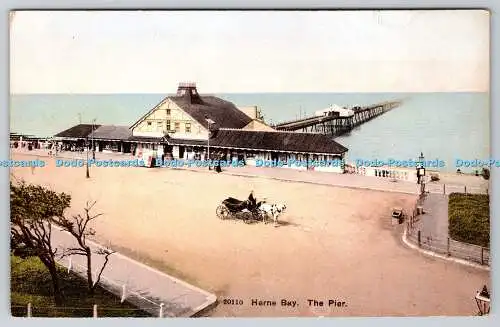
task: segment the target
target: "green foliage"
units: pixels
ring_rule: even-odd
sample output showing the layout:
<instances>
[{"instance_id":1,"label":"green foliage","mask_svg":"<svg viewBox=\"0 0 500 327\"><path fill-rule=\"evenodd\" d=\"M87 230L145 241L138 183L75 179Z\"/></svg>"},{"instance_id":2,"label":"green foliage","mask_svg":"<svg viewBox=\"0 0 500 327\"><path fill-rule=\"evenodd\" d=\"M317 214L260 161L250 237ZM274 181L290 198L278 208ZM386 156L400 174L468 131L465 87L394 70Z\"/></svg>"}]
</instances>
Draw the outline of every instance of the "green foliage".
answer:
<instances>
[{"instance_id":1,"label":"green foliage","mask_svg":"<svg viewBox=\"0 0 500 327\"><path fill-rule=\"evenodd\" d=\"M448 209L449 225L449 233L451 238L459 241L474 244L485 247L489 247L490 243L490 222L489 199L489 195L481 194L474 194L452 193L449 197Z\"/></svg>"},{"instance_id":2,"label":"green foliage","mask_svg":"<svg viewBox=\"0 0 500 327\"><path fill-rule=\"evenodd\" d=\"M481 174L485 180L489 180L490 176L490 170L487 168L483 168Z\"/></svg>"},{"instance_id":3,"label":"green foliage","mask_svg":"<svg viewBox=\"0 0 500 327\"><path fill-rule=\"evenodd\" d=\"M87 291L87 286L84 279L72 273L68 273L63 267L58 266L61 283L61 289L64 294L64 305L56 308L52 294L51 277L46 268L40 261L38 257L31 257L24 259L11 254L11 308L13 316L26 316L28 303L32 303L32 316L37 317L92 317L93 305L98 304L98 316L117 317L147 317L151 315L127 303L120 303L120 299L100 287L96 289L94 295L90 296Z\"/></svg>"},{"instance_id":4,"label":"green foliage","mask_svg":"<svg viewBox=\"0 0 500 327\"><path fill-rule=\"evenodd\" d=\"M41 220L46 220L54 217L63 215L65 209L70 206L71 198L70 196L64 193L57 193L38 185L27 184L22 182L16 185L11 182L10 187L11 220L15 223L32 223Z\"/></svg>"},{"instance_id":5,"label":"green foliage","mask_svg":"<svg viewBox=\"0 0 500 327\"><path fill-rule=\"evenodd\" d=\"M69 207L71 199L70 196L64 193L57 193L38 185L26 184L23 180L15 184L11 181L10 186L10 198L11 246L15 253L19 254L24 257L32 255L36 255L49 270L52 279L53 287L53 295L55 300L58 304L62 304L62 294L59 285L59 278L57 273L55 257L57 250L52 247L51 241L52 223L55 217L64 216L64 210Z\"/></svg>"}]
</instances>

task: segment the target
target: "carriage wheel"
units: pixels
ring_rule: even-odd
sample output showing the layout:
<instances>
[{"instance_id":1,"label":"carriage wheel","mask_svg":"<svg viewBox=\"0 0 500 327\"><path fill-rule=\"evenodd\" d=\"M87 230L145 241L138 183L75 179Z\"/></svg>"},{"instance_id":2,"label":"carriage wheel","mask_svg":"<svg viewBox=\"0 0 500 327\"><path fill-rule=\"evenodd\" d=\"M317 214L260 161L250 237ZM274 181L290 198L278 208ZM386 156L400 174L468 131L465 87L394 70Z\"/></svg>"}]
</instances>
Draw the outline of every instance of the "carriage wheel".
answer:
<instances>
[{"instance_id":1,"label":"carriage wheel","mask_svg":"<svg viewBox=\"0 0 500 327\"><path fill-rule=\"evenodd\" d=\"M245 214L244 212L242 219L243 217L243 221L247 224L249 224L253 223L252 215L250 213L246 212Z\"/></svg>"},{"instance_id":2,"label":"carriage wheel","mask_svg":"<svg viewBox=\"0 0 500 327\"><path fill-rule=\"evenodd\" d=\"M216 210L216 214L219 219L226 219L229 215L229 210L223 205L219 205Z\"/></svg>"},{"instance_id":3,"label":"carriage wheel","mask_svg":"<svg viewBox=\"0 0 500 327\"><path fill-rule=\"evenodd\" d=\"M246 224L250 224L254 222L253 215L250 213L245 213L244 217L244 221Z\"/></svg>"}]
</instances>

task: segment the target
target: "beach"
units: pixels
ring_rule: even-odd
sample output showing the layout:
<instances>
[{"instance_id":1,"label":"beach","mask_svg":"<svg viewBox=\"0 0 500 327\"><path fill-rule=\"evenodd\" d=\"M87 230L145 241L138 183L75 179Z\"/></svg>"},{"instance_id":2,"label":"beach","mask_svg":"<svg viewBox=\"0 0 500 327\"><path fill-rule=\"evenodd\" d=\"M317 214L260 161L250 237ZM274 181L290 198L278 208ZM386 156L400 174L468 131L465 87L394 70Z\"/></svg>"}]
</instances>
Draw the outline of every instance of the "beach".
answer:
<instances>
[{"instance_id":1,"label":"beach","mask_svg":"<svg viewBox=\"0 0 500 327\"><path fill-rule=\"evenodd\" d=\"M472 315L475 310L474 294L476 290L489 283L489 273L428 257L405 247L401 242L401 230L391 224L391 207L402 207L410 211L415 202L415 195L343 188L305 183L233 176L206 171L120 167L91 167L89 180L85 176L85 167L70 168L56 167L53 159L48 159L45 167L11 169L12 178L20 178L32 183L44 185L56 191L71 194L72 202L67 214L82 213L87 201L97 201L95 212L104 215L95 221L96 240L161 264L204 289L239 304L220 304L208 314L214 316L256 317L263 316L373 316ZM264 223L246 224L241 221L221 220L216 217L216 206L229 196L244 200L252 189L257 199L266 197L269 202L286 203L287 209L280 219L279 227ZM12 153L13 160L34 160L33 156ZM331 300L345 305L308 305ZM282 304L282 300L296 302L294 306Z\"/></svg>"}]
</instances>

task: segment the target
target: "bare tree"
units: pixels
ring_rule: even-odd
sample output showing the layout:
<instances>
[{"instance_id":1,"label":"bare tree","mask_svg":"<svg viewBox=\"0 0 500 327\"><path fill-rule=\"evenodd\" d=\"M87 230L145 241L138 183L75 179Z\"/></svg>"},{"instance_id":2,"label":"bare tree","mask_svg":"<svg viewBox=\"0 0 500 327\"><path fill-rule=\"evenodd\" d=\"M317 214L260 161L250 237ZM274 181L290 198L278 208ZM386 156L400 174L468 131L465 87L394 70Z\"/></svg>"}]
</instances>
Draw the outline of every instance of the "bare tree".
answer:
<instances>
[{"instance_id":1,"label":"bare tree","mask_svg":"<svg viewBox=\"0 0 500 327\"><path fill-rule=\"evenodd\" d=\"M77 246L65 250L63 256L79 255L86 256L87 266L87 281L89 294L93 294L100 280L104 270L109 261L109 256L116 252L109 249L99 249L94 252L93 253L91 248L87 243L88 237L95 236L95 231L89 224L91 221L103 215L101 213L93 215L91 212L97 201L90 203L87 200L84 217L80 214L74 215L70 218L66 218L65 216L60 216L56 218L57 224L64 230L70 233L77 240ZM103 255L105 260L99 271L95 280L94 280L92 272L92 253Z\"/></svg>"},{"instance_id":2,"label":"bare tree","mask_svg":"<svg viewBox=\"0 0 500 327\"><path fill-rule=\"evenodd\" d=\"M14 253L19 252L27 256L33 255L38 257L48 270L52 280L55 305L63 305L63 299L57 267L56 260L57 249L52 246L51 241L53 218L63 216L64 210L70 206L71 197L64 193L57 193L41 186L26 184L23 180L16 184L10 183L11 235L11 246Z\"/></svg>"}]
</instances>

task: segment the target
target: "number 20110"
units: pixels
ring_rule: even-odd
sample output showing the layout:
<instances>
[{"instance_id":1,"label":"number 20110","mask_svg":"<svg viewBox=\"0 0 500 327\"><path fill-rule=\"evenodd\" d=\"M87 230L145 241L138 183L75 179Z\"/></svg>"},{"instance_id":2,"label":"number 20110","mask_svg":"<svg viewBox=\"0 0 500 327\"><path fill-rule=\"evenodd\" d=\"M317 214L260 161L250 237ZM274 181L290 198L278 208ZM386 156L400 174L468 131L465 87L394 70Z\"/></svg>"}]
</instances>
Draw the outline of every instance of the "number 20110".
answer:
<instances>
[{"instance_id":1,"label":"number 20110","mask_svg":"<svg viewBox=\"0 0 500 327\"><path fill-rule=\"evenodd\" d=\"M223 302L223 304L230 305L243 305L243 300L239 299L224 299Z\"/></svg>"}]
</instances>

